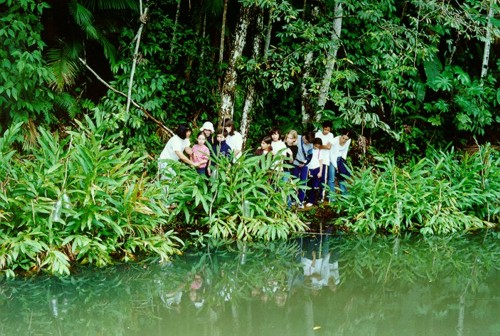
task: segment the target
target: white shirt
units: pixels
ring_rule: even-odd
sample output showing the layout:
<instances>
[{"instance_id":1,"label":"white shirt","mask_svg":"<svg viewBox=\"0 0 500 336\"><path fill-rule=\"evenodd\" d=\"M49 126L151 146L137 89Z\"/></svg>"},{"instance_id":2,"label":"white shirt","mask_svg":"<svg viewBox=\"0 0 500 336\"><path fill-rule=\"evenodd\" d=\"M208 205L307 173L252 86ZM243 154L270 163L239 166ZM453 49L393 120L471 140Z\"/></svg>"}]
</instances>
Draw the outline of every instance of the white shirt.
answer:
<instances>
[{"instance_id":1,"label":"white shirt","mask_svg":"<svg viewBox=\"0 0 500 336\"><path fill-rule=\"evenodd\" d=\"M188 138L186 139L181 139L178 135L174 135L174 136L170 138L160 155L159 160L164 162L159 162L159 168L165 168L168 164L162 160L168 160L179 161L179 158L175 151L183 152L185 148L190 146L190 142Z\"/></svg>"},{"instance_id":2,"label":"white shirt","mask_svg":"<svg viewBox=\"0 0 500 336\"><path fill-rule=\"evenodd\" d=\"M350 143L351 143L351 139L347 140L345 144L344 145L340 145L339 141L341 137L342 136L338 136L334 138L334 141L330 150L330 162L332 162L335 168L339 168L337 166L337 158L340 157L347 159L347 155Z\"/></svg>"},{"instance_id":3,"label":"white shirt","mask_svg":"<svg viewBox=\"0 0 500 336\"><path fill-rule=\"evenodd\" d=\"M316 132L315 137L321 139L323 143L323 145L332 144L332 147L334 142L334 137L333 133L329 132L327 135L323 134L322 130L320 130ZM330 149L322 149L323 153L324 152L328 154L324 155L323 165L327 165L327 167L330 163L330 154L329 156Z\"/></svg>"},{"instance_id":4,"label":"white shirt","mask_svg":"<svg viewBox=\"0 0 500 336\"><path fill-rule=\"evenodd\" d=\"M225 139L227 144L228 144L232 151L239 150L239 151L238 155L236 155L235 159L239 158L241 155L243 140L242 136L239 132L235 131L234 130L234 135L227 135L226 139Z\"/></svg>"},{"instance_id":5,"label":"white shirt","mask_svg":"<svg viewBox=\"0 0 500 336\"><path fill-rule=\"evenodd\" d=\"M271 145L272 147L272 151L273 155L279 155L280 160L271 167L272 169L276 169L280 171L284 170L283 169L282 164L283 166L283 159L288 156L288 157L292 155L290 154L286 154L291 152L286 145L282 140L277 140L279 141L272 141Z\"/></svg>"},{"instance_id":6,"label":"white shirt","mask_svg":"<svg viewBox=\"0 0 500 336\"><path fill-rule=\"evenodd\" d=\"M285 143L281 140L277 140L279 141L274 141L271 143L273 155L277 155L281 150L280 156L285 156L285 154L287 147Z\"/></svg>"},{"instance_id":7,"label":"white shirt","mask_svg":"<svg viewBox=\"0 0 500 336\"><path fill-rule=\"evenodd\" d=\"M320 167L320 159L323 165L324 163L324 161L327 156L328 156L329 152L325 150L315 149L313 149L313 151L311 160L307 165L309 169L315 169Z\"/></svg>"}]
</instances>

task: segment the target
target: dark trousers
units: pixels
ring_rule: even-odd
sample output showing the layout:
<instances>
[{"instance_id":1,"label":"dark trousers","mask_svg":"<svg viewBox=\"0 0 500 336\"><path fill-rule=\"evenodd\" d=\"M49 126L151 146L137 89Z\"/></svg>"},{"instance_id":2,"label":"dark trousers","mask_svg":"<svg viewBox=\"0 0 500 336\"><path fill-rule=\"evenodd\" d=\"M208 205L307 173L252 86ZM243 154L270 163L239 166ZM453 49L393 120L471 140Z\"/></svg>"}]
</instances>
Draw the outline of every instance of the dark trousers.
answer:
<instances>
[{"instance_id":1,"label":"dark trousers","mask_svg":"<svg viewBox=\"0 0 500 336\"><path fill-rule=\"evenodd\" d=\"M299 178L301 182L304 182L304 185L307 185L308 177L308 167L306 166L302 167L296 166L294 164L294 169L293 167L292 173L295 177ZM305 191L301 188L298 193L298 197L300 202L303 202L305 198Z\"/></svg>"}]
</instances>

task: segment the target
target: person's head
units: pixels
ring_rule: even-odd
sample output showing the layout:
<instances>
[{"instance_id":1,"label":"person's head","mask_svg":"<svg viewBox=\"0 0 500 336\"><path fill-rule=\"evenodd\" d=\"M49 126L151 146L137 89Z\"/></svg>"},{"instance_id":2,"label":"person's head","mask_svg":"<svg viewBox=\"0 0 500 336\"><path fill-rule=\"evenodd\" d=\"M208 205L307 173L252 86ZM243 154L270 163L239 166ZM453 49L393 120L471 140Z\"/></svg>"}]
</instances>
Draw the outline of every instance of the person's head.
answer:
<instances>
[{"instance_id":1,"label":"person's head","mask_svg":"<svg viewBox=\"0 0 500 336\"><path fill-rule=\"evenodd\" d=\"M267 136L263 138L261 142L261 146L262 150L269 151L271 150L272 138L269 136Z\"/></svg>"},{"instance_id":2,"label":"person's head","mask_svg":"<svg viewBox=\"0 0 500 336\"><path fill-rule=\"evenodd\" d=\"M325 135L329 134L331 131L332 126L332 122L330 121L324 121L322 124L322 133Z\"/></svg>"},{"instance_id":3,"label":"person's head","mask_svg":"<svg viewBox=\"0 0 500 336\"><path fill-rule=\"evenodd\" d=\"M186 139L190 137L191 133L191 128L185 125L179 125L174 133L182 139Z\"/></svg>"},{"instance_id":4,"label":"person's head","mask_svg":"<svg viewBox=\"0 0 500 336\"><path fill-rule=\"evenodd\" d=\"M204 123L200 129L200 131L204 132L204 133L207 138L209 137L215 132L213 124L210 122L208 121Z\"/></svg>"},{"instance_id":5,"label":"person's head","mask_svg":"<svg viewBox=\"0 0 500 336\"><path fill-rule=\"evenodd\" d=\"M224 128L227 132L228 135L234 135L235 128L234 127L234 122L231 120L226 120L224 124Z\"/></svg>"},{"instance_id":6,"label":"person's head","mask_svg":"<svg viewBox=\"0 0 500 336\"><path fill-rule=\"evenodd\" d=\"M323 144L322 140L319 138L314 138L313 143L312 141L313 145L313 146L315 149L319 149Z\"/></svg>"},{"instance_id":7,"label":"person's head","mask_svg":"<svg viewBox=\"0 0 500 336\"><path fill-rule=\"evenodd\" d=\"M272 141L279 141L281 138L281 131L277 128L273 128L269 133L272 139Z\"/></svg>"},{"instance_id":8,"label":"person's head","mask_svg":"<svg viewBox=\"0 0 500 336\"><path fill-rule=\"evenodd\" d=\"M206 136L203 130L202 132L198 133L197 138L197 143L200 145L204 145L206 141Z\"/></svg>"},{"instance_id":9,"label":"person's head","mask_svg":"<svg viewBox=\"0 0 500 336\"><path fill-rule=\"evenodd\" d=\"M347 129L343 129L341 130L340 131L340 136L339 143L342 145L346 143L351 137L351 131Z\"/></svg>"},{"instance_id":10,"label":"person's head","mask_svg":"<svg viewBox=\"0 0 500 336\"><path fill-rule=\"evenodd\" d=\"M315 136L314 132L307 132L306 134L302 136L302 139L304 143L304 144L308 145L306 144L312 143L315 137Z\"/></svg>"},{"instance_id":11,"label":"person's head","mask_svg":"<svg viewBox=\"0 0 500 336\"><path fill-rule=\"evenodd\" d=\"M224 128L220 127L219 127L216 132L216 139L219 143L225 140L226 136L227 136L227 132Z\"/></svg>"},{"instance_id":12,"label":"person's head","mask_svg":"<svg viewBox=\"0 0 500 336\"><path fill-rule=\"evenodd\" d=\"M285 138L285 141L288 146L296 145L296 144L298 137L298 132L294 130L290 130L287 134Z\"/></svg>"}]
</instances>

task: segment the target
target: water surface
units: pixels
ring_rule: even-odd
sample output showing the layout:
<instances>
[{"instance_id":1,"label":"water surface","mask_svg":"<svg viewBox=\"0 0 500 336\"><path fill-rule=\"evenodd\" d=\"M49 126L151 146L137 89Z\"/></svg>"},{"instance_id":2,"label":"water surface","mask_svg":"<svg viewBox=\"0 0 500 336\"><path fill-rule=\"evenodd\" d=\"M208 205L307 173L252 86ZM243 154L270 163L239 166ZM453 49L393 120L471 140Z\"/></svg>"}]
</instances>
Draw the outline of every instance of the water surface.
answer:
<instances>
[{"instance_id":1,"label":"water surface","mask_svg":"<svg viewBox=\"0 0 500 336\"><path fill-rule=\"evenodd\" d=\"M79 269L73 276L63 279L41 277L0 281L0 335L246 335L500 335L500 296L499 267L500 255L499 240L492 237L405 239L366 237L341 237L326 234L308 236L288 242L207 246L177 258L171 263L162 265L153 262L102 269Z\"/></svg>"}]
</instances>

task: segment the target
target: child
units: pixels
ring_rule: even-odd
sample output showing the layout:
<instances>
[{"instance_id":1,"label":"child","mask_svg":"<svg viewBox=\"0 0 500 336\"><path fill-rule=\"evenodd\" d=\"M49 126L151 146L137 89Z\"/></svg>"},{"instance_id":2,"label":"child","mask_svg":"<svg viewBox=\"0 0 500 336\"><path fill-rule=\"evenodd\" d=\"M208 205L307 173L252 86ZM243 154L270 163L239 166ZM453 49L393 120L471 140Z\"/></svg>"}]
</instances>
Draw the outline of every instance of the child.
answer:
<instances>
[{"instance_id":1,"label":"child","mask_svg":"<svg viewBox=\"0 0 500 336\"><path fill-rule=\"evenodd\" d=\"M324 185L328 183L329 176L330 172L329 168L330 162L330 150L334 141L334 136L331 132L332 126L332 121L324 121L322 124L322 129L316 132L315 137L319 138L323 141L323 146L321 146L321 150L325 152L321 154L323 157L323 168L322 173L323 171L322 178L320 184L320 199L323 200L324 198L323 192L324 188Z\"/></svg>"},{"instance_id":2,"label":"child","mask_svg":"<svg viewBox=\"0 0 500 336\"><path fill-rule=\"evenodd\" d=\"M297 138L297 145L298 149L296 157L294 158L293 165L294 167L292 173L295 177L299 178L303 184L307 184L308 176L308 164L311 159L312 150L313 146L312 142L314 139L314 132L309 132L304 135L299 135ZM303 210L304 206L303 204L305 197L305 193L303 189L304 188L300 188L298 194L299 201L298 208Z\"/></svg>"},{"instance_id":3,"label":"child","mask_svg":"<svg viewBox=\"0 0 500 336\"><path fill-rule=\"evenodd\" d=\"M213 147L213 157L216 159L222 157L230 157L231 153L231 149L225 140L227 133L224 128L218 128L216 134L215 141ZM216 178L216 162L213 160L211 160L211 172L210 176Z\"/></svg>"},{"instance_id":4,"label":"child","mask_svg":"<svg viewBox=\"0 0 500 336\"><path fill-rule=\"evenodd\" d=\"M280 154L281 155L285 155L286 148L286 144L281 140L281 131L277 128L273 128L269 133L270 136L272 140L272 151L274 155Z\"/></svg>"},{"instance_id":5,"label":"child","mask_svg":"<svg viewBox=\"0 0 500 336\"><path fill-rule=\"evenodd\" d=\"M270 153L273 153L272 142L272 138L268 136L264 137L261 143L261 146L255 151L255 155L266 155Z\"/></svg>"},{"instance_id":6,"label":"child","mask_svg":"<svg viewBox=\"0 0 500 336\"><path fill-rule=\"evenodd\" d=\"M284 152L285 156L285 164L289 165L289 167L284 167L285 176L291 175L293 162L294 161L297 155L298 150L297 143L298 135L297 131L293 130L291 130L286 134L285 139L286 151Z\"/></svg>"},{"instance_id":7,"label":"child","mask_svg":"<svg viewBox=\"0 0 500 336\"><path fill-rule=\"evenodd\" d=\"M231 149L233 156L234 161L236 161L242 154L243 139L241 134L237 131L235 129L234 122L231 120L226 120L225 123L224 128L225 128L227 132L226 139L227 143Z\"/></svg>"},{"instance_id":8,"label":"child","mask_svg":"<svg viewBox=\"0 0 500 336\"><path fill-rule=\"evenodd\" d=\"M208 162L210 155L210 151L206 144L206 137L203 131L198 134L197 139L197 144L192 147L193 154L192 155L192 161L196 163L200 163L197 168L197 172L201 175L206 175L207 171Z\"/></svg>"},{"instance_id":9,"label":"child","mask_svg":"<svg viewBox=\"0 0 500 336\"><path fill-rule=\"evenodd\" d=\"M346 163L347 155L351 141L351 131L346 129L340 130L340 135L334 138L334 142L330 151L330 167L329 172L328 183L330 191L330 201L333 202L333 198L335 194L335 178L337 175L337 179L342 196L347 194L347 189L346 185L345 176L349 176L349 172L346 167Z\"/></svg>"},{"instance_id":10,"label":"child","mask_svg":"<svg viewBox=\"0 0 500 336\"><path fill-rule=\"evenodd\" d=\"M317 204L317 202L319 199L320 186L323 170L323 158L321 154L325 152L320 149L323 144L322 140L319 138L314 138L313 143L313 148L311 160L308 164L308 174L310 181L309 181L311 189L309 192L308 204L307 202L306 207L310 207Z\"/></svg>"},{"instance_id":11,"label":"child","mask_svg":"<svg viewBox=\"0 0 500 336\"><path fill-rule=\"evenodd\" d=\"M222 128L218 128L216 134L216 140L214 144L213 149L215 156L219 156L220 155L228 157L230 156L231 149L229 145L227 144L225 139L226 137L227 132Z\"/></svg>"}]
</instances>

